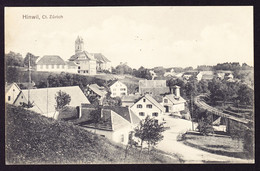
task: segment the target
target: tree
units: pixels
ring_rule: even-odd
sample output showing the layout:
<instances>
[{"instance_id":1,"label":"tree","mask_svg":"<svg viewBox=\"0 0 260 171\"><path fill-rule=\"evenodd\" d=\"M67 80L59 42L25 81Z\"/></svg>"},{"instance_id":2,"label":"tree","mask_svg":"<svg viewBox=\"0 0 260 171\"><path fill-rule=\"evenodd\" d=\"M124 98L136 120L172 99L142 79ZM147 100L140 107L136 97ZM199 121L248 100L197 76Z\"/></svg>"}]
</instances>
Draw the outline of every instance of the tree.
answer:
<instances>
[{"instance_id":1,"label":"tree","mask_svg":"<svg viewBox=\"0 0 260 171\"><path fill-rule=\"evenodd\" d=\"M7 66L23 66L23 60L24 60L21 54L10 51L8 54L5 54L5 61Z\"/></svg>"},{"instance_id":2,"label":"tree","mask_svg":"<svg viewBox=\"0 0 260 171\"><path fill-rule=\"evenodd\" d=\"M95 106L95 110L92 110L90 113L91 120L95 125L95 133L96 135L96 131L98 123L101 121L101 106L99 104L95 103L94 106Z\"/></svg>"},{"instance_id":3,"label":"tree","mask_svg":"<svg viewBox=\"0 0 260 171\"><path fill-rule=\"evenodd\" d=\"M203 112L202 112L199 117L198 128L199 132L204 135L209 135L209 134L214 132L213 126L212 121L213 123L213 118L211 117L213 117L207 110Z\"/></svg>"},{"instance_id":4,"label":"tree","mask_svg":"<svg viewBox=\"0 0 260 171\"><path fill-rule=\"evenodd\" d=\"M56 104L56 109L57 111L65 109L63 108L70 103L71 99L70 95L65 92L64 92L60 90L60 92L59 90L55 96Z\"/></svg>"},{"instance_id":5,"label":"tree","mask_svg":"<svg viewBox=\"0 0 260 171\"><path fill-rule=\"evenodd\" d=\"M31 67L35 67L36 65L36 61L39 57L40 56L36 56L28 52L26 55L26 57L24 59L24 64L27 68L29 63L29 57L30 59L30 65Z\"/></svg>"},{"instance_id":6,"label":"tree","mask_svg":"<svg viewBox=\"0 0 260 171\"><path fill-rule=\"evenodd\" d=\"M9 83L15 82L19 82L21 77L21 73L19 69L14 67L7 67L6 72L6 81Z\"/></svg>"},{"instance_id":7,"label":"tree","mask_svg":"<svg viewBox=\"0 0 260 171\"><path fill-rule=\"evenodd\" d=\"M252 106L254 102L254 91L246 85L244 84L243 84L239 87L238 94L238 99L239 99L241 104L245 105L249 105Z\"/></svg>"},{"instance_id":8,"label":"tree","mask_svg":"<svg viewBox=\"0 0 260 171\"><path fill-rule=\"evenodd\" d=\"M157 144L157 143L163 139L163 137L162 132L165 131L163 124L164 123L158 124L158 123L155 119L151 118L148 115L144 120L140 121L140 123L135 129L135 136L138 137L141 141L141 146L140 155L142 152L143 146L143 142L147 142L148 146L148 154L150 149L151 144L152 146Z\"/></svg>"}]
</instances>

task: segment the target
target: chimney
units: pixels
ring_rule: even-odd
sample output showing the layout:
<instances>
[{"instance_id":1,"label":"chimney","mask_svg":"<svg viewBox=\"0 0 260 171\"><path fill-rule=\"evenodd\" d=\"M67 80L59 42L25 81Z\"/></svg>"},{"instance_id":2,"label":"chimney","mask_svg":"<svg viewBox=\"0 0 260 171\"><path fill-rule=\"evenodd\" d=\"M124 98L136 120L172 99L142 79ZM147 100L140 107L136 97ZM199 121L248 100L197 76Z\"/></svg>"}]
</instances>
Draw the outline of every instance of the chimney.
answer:
<instances>
[{"instance_id":1,"label":"chimney","mask_svg":"<svg viewBox=\"0 0 260 171\"><path fill-rule=\"evenodd\" d=\"M176 85L175 88L175 94L178 99L180 96L180 87Z\"/></svg>"}]
</instances>

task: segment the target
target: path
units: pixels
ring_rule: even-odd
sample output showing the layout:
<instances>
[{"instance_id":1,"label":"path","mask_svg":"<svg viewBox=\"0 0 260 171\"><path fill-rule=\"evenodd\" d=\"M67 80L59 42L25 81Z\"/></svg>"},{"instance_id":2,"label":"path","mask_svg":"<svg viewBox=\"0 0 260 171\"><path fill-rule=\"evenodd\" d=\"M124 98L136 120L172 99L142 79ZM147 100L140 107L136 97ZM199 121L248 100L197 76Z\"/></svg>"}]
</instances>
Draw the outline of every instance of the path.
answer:
<instances>
[{"instance_id":1,"label":"path","mask_svg":"<svg viewBox=\"0 0 260 171\"><path fill-rule=\"evenodd\" d=\"M192 129L192 125L191 121L189 121L182 119L176 119L169 116L165 116L166 123L167 121L166 126L168 126L171 128L164 132L164 139L158 144L156 148L157 148L168 153L170 153L177 154L181 159L185 161L185 163L202 163L206 162L213 163L244 163L251 163L254 161L250 160L247 160L236 158L225 156L214 154L198 149L188 146L182 143L177 141L177 137L179 133L183 133L187 131Z\"/></svg>"}]
</instances>

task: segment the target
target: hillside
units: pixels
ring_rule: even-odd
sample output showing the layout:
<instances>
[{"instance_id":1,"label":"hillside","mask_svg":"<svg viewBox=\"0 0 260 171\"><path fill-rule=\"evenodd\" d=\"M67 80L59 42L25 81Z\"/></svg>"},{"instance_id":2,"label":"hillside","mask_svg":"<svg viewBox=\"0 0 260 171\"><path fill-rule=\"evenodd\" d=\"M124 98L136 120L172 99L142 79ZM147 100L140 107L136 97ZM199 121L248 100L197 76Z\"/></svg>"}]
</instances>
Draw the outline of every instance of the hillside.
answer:
<instances>
[{"instance_id":1,"label":"hillside","mask_svg":"<svg viewBox=\"0 0 260 171\"><path fill-rule=\"evenodd\" d=\"M139 149L133 149L129 152L129 156L124 160L125 151L125 147L119 144L116 144L103 137L91 133L79 127L63 121L58 121L44 117L36 113L11 105L6 104L6 138L5 136L6 143L5 150L6 148L6 164L85 164L90 163L101 164L108 163L106 164L115 163L179 163L178 159L162 153L162 152L153 150L149 156L145 150L139 158Z\"/></svg>"}]
</instances>

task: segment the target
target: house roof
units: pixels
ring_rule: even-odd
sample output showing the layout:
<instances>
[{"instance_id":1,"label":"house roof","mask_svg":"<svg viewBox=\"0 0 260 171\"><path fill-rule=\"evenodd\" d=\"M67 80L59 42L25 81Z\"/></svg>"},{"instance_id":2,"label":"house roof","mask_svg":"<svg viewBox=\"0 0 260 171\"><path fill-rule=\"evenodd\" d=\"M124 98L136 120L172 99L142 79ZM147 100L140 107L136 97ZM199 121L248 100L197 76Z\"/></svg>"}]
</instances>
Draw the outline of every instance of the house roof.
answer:
<instances>
[{"instance_id":1,"label":"house roof","mask_svg":"<svg viewBox=\"0 0 260 171\"><path fill-rule=\"evenodd\" d=\"M102 53L91 53L89 54L93 55L98 62L112 62L110 60L105 57Z\"/></svg>"},{"instance_id":2,"label":"house roof","mask_svg":"<svg viewBox=\"0 0 260 171\"><path fill-rule=\"evenodd\" d=\"M134 102L140 98L141 97L138 93L138 95L126 95L121 97L122 102Z\"/></svg>"},{"instance_id":3,"label":"house roof","mask_svg":"<svg viewBox=\"0 0 260 171\"><path fill-rule=\"evenodd\" d=\"M166 87L166 80L139 80L139 88L156 88L161 87L159 88L163 87Z\"/></svg>"},{"instance_id":4,"label":"house roof","mask_svg":"<svg viewBox=\"0 0 260 171\"><path fill-rule=\"evenodd\" d=\"M75 54L70 57L69 61L80 60L96 60L93 55L92 55L86 51L81 51L83 52L79 52Z\"/></svg>"},{"instance_id":5,"label":"house roof","mask_svg":"<svg viewBox=\"0 0 260 171\"><path fill-rule=\"evenodd\" d=\"M140 123L141 120L130 108L130 112L132 123L133 124L135 125Z\"/></svg>"},{"instance_id":6,"label":"house roof","mask_svg":"<svg viewBox=\"0 0 260 171\"><path fill-rule=\"evenodd\" d=\"M141 99L145 98L158 108L162 111L164 111L164 107L156 101L153 97L148 94L147 94L143 96L135 103L138 103ZM134 105L133 103L132 107Z\"/></svg>"},{"instance_id":7,"label":"house roof","mask_svg":"<svg viewBox=\"0 0 260 171\"><path fill-rule=\"evenodd\" d=\"M103 130L111 131L120 129L128 125L132 122L129 109L127 107L111 106L105 106L101 107L101 110L97 112L103 115L102 116L99 122L95 124L92 120L91 116L91 112L97 110L94 105L89 104L86 104L82 105L82 117L77 120L73 122L82 126L85 127L95 128ZM137 122L137 118L134 118L134 121Z\"/></svg>"},{"instance_id":8,"label":"house roof","mask_svg":"<svg viewBox=\"0 0 260 171\"><path fill-rule=\"evenodd\" d=\"M65 61L59 56L55 55L46 55L44 56L37 61L37 65L66 65Z\"/></svg>"},{"instance_id":9,"label":"house roof","mask_svg":"<svg viewBox=\"0 0 260 171\"><path fill-rule=\"evenodd\" d=\"M5 87L5 93L6 93L10 90L13 85L17 87L19 91L20 91L20 90L19 86L15 83L12 83L6 86Z\"/></svg>"},{"instance_id":10,"label":"house roof","mask_svg":"<svg viewBox=\"0 0 260 171\"><path fill-rule=\"evenodd\" d=\"M214 75L208 75L204 74L202 77L202 80L212 80L214 77Z\"/></svg>"},{"instance_id":11,"label":"house roof","mask_svg":"<svg viewBox=\"0 0 260 171\"><path fill-rule=\"evenodd\" d=\"M121 81L117 80L112 80L108 83L108 87L112 86L114 84L119 81L120 82L123 84Z\"/></svg>"},{"instance_id":12,"label":"house roof","mask_svg":"<svg viewBox=\"0 0 260 171\"><path fill-rule=\"evenodd\" d=\"M60 90L70 95L71 99L69 106L77 106L82 103L90 103L87 98L79 87L80 86L70 86L68 87L57 87L47 88L31 89L30 92L30 101L33 102L34 105L32 109L33 110L36 112L40 113L45 114L47 113L47 107L48 109L48 113L50 112L55 112L55 107L56 103L55 96L57 93ZM22 93L26 101L27 99L28 101L28 90L22 90Z\"/></svg>"},{"instance_id":13,"label":"house roof","mask_svg":"<svg viewBox=\"0 0 260 171\"><path fill-rule=\"evenodd\" d=\"M90 89L100 96L101 96L101 97L106 95L107 93L107 91L106 91L101 87L96 84L91 84L90 86L89 84L89 89Z\"/></svg>"},{"instance_id":14,"label":"house roof","mask_svg":"<svg viewBox=\"0 0 260 171\"><path fill-rule=\"evenodd\" d=\"M184 103L187 101L180 96L179 98L175 97L177 96L173 94L169 94L169 95L164 96L169 99L173 104L177 104Z\"/></svg>"},{"instance_id":15,"label":"house roof","mask_svg":"<svg viewBox=\"0 0 260 171\"><path fill-rule=\"evenodd\" d=\"M160 95L165 94L170 92L170 91L169 87L160 87L152 88L148 88L144 87L146 88L140 88L139 86L139 93L144 94L147 92L152 92L152 96Z\"/></svg>"},{"instance_id":16,"label":"house roof","mask_svg":"<svg viewBox=\"0 0 260 171\"><path fill-rule=\"evenodd\" d=\"M75 62L71 61L66 61L66 64L69 66L78 66Z\"/></svg>"}]
</instances>

